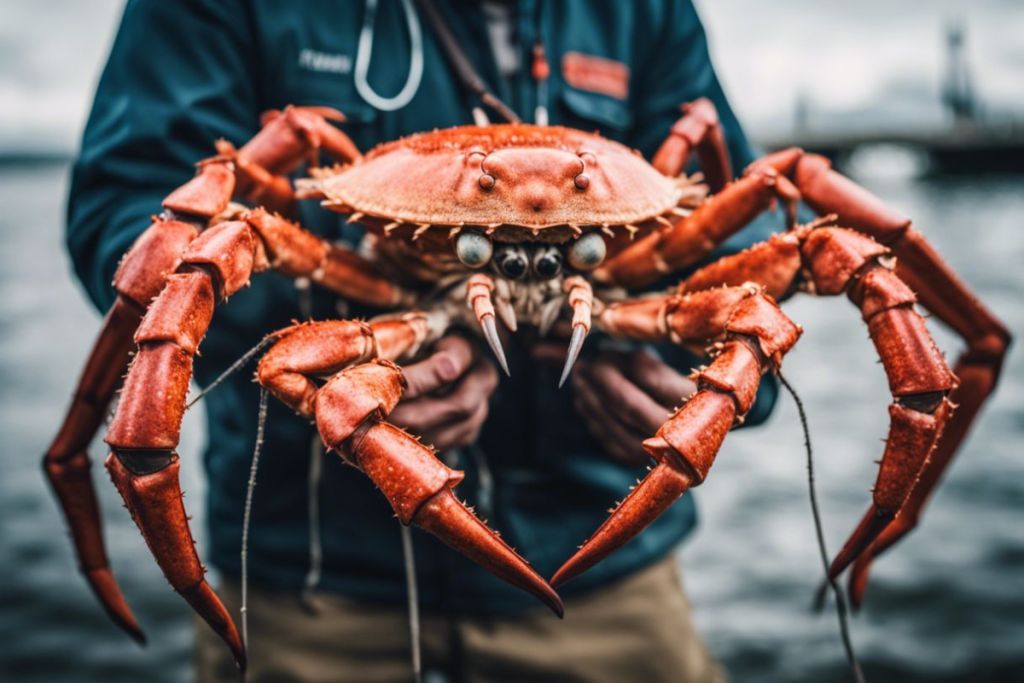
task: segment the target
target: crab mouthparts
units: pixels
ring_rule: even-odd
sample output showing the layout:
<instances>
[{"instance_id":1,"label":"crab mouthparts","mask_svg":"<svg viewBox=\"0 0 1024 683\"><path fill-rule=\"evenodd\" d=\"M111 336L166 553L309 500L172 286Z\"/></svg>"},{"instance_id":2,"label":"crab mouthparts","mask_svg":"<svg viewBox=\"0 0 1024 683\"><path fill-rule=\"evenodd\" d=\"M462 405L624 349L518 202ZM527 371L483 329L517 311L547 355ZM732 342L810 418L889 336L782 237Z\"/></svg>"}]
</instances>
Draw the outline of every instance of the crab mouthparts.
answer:
<instances>
[{"instance_id":1,"label":"crab mouthparts","mask_svg":"<svg viewBox=\"0 0 1024 683\"><path fill-rule=\"evenodd\" d=\"M559 377L558 387L564 386L579 356L591 324L591 312L593 297L589 283L579 275L542 281L517 282L502 278L492 279L488 276L479 273L471 278L467 290L469 307L475 315L480 331L505 374L511 376L508 363L495 321L498 317L510 332L517 332L519 320L536 326L539 336L546 338L568 304L572 314L571 319L572 330L563 367Z\"/></svg>"}]
</instances>

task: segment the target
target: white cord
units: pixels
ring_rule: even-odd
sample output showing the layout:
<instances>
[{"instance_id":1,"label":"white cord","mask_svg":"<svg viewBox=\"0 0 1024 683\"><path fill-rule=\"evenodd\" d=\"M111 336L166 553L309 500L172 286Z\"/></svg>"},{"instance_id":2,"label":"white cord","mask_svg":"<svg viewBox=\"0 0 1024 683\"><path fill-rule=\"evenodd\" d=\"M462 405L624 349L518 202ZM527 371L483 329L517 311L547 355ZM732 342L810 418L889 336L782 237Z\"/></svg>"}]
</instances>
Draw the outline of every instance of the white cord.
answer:
<instances>
[{"instance_id":1,"label":"white cord","mask_svg":"<svg viewBox=\"0 0 1024 683\"><path fill-rule=\"evenodd\" d=\"M315 605L314 594L318 587L322 576L322 550L320 508L320 498L323 458L324 454L323 445L318 433L314 433L311 441L310 456L310 467L308 481L309 549L309 568L304 581L303 600L308 608L315 611Z\"/></svg>"},{"instance_id":2,"label":"white cord","mask_svg":"<svg viewBox=\"0 0 1024 683\"><path fill-rule=\"evenodd\" d=\"M405 574L406 575L412 662L415 683L421 683L422 677L422 661L420 637L420 621L414 552L410 527L403 524L401 528L401 533Z\"/></svg>"},{"instance_id":3,"label":"white cord","mask_svg":"<svg viewBox=\"0 0 1024 683\"><path fill-rule=\"evenodd\" d=\"M368 84L368 74L373 46L375 17L378 0L367 0L362 27L360 32L354 69L354 79L357 92L368 104L381 111L393 111L403 108L412 100L419 88L422 78L424 66L424 59L421 29L418 17L411 0L401 0L407 23L409 35L411 56L408 76L405 84L396 96L390 97L382 97Z\"/></svg>"},{"instance_id":4,"label":"white cord","mask_svg":"<svg viewBox=\"0 0 1024 683\"><path fill-rule=\"evenodd\" d=\"M257 432L244 506L241 551L241 605L240 610L242 626L242 638L243 646L248 649L249 645L248 632L248 545L253 497L261 452L264 441L266 420L268 405L268 392L265 388L261 388L260 393Z\"/></svg>"}]
</instances>

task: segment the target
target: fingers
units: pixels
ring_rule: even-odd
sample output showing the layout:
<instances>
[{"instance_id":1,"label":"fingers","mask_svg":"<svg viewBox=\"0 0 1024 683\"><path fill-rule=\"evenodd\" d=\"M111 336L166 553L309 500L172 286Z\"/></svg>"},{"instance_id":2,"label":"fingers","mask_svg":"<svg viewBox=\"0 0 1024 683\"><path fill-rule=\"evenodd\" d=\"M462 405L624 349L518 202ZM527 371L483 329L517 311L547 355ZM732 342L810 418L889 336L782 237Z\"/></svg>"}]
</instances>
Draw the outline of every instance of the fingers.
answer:
<instances>
[{"instance_id":1,"label":"fingers","mask_svg":"<svg viewBox=\"0 0 1024 683\"><path fill-rule=\"evenodd\" d=\"M498 374L493 364L481 358L451 387L451 391L442 396L425 396L411 400L403 399L391 414L391 418L395 423L413 430L418 434L425 437L427 431L452 422L464 420L473 415L481 403L486 403L498 384Z\"/></svg>"},{"instance_id":2,"label":"fingers","mask_svg":"<svg viewBox=\"0 0 1024 683\"><path fill-rule=\"evenodd\" d=\"M423 435L423 441L433 446L440 451L467 446L476 442L489 413L489 407L486 401L480 404L474 413L465 419L456 421L433 430L426 431Z\"/></svg>"},{"instance_id":3,"label":"fingers","mask_svg":"<svg viewBox=\"0 0 1024 683\"><path fill-rule=\"evenodd\" d=\"M625 371L628 377L643 391L668 410L680 404L682 399L691 395L697 390L696 383L650 353L643 350L636 350L626 356Z\"/></svg>"},{"instance_id":4,"label":"fingers","mask_svg":"<svg viewBox=\"0 0 1024 683\"><path fill-rule=\"evenodd\" d=\"M593 361L582 362L574 372L575 408L584 420L591 434L600 441L609 455L628 464L639 464L647 461L648 457L641 445L642 441L656 432L683 397L691 395L696 389L696 384L652 355L642 350L637 350L630 353L606 352Z\"/></svg>"},{"instance_id":5,"label":"fingers","mask_svg":"<svg viewBox=\"0 0 1024 683\"><path fill-rule=\"evenodd\" d=\"M624 421L646 438L654 433L668 417L668 409L653 398L624 374L622 367L624 360L621 354L602 354L598 360L579 369L579 373L589 386L590 390L597 393L603 405L612 406L617 421Z\"/></svg>"},{"instance_id":6,"label":"fingers","mask_svg":"<svg viewBox=\"0 0 1024 683\"><path fill-rule=\"evenodd\" d=\"M403 400L391 414L390 420L422 437L423 441L442 451L455 447L465 446L475 442L487 417L490 397L498 386L499 376L495 365L483 358L477 358L468 371L459 378L449 392L441 396L426 395L414 400Z\"/></svg>"},{"instance_id":7,"label":"fingers","mask_svg":"<svg viewBox=\"0 0 1024 683\"><path fill-rule=\"evenodd\" d=\"M407 400L412 400L433 392L454 382L470 368L474 357L474 346L468 339L453 335L442 338L437 344L433 353L422 361L403 367L403 373L408 386L403 396Z\"/></svg>"},{"instance_id":8,"label":"fingers","mask_svg":"<svg viewBox=\"0 0 1024 683\"><path fill-rule=\"evenodd\" d=\"M610 406L616 404L609 404L594 387L587 374L577 371L573 376L574 390L574 407L585 423L589 431L610 456L626 464L633 465L642 464L650 460L640 443L651 434L630 428L629 424L616 415L611 413Z\"/></svg>"}]
</instances>

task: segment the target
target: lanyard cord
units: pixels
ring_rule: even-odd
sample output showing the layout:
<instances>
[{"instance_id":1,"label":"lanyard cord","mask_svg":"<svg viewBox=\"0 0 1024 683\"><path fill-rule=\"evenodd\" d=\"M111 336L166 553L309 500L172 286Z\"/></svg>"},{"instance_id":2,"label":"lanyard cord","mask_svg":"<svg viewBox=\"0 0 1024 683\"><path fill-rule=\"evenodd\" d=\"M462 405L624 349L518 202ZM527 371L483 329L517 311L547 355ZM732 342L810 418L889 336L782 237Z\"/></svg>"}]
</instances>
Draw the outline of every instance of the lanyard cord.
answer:
<instances>
[{"instance_id":1,"label":"lanyard cord","mask_svg":"<svg viewBox=\"0 0 1024 683\"><path fill-rule=\"evenodd\" d=\"M536 102L534 114L534 122L538 125L545 126L549 125L549 96L548 81L550 74L550 67L546 55L543 39L541 15L543 3L539 0L535 5L534 22L534 42L532 50L531 74L536 86Z\"/></svg>"},{"instance_id":2,"label":"lanyard cord","mask_svg":"<svg viewBox=\"0 0 1024 683\"><path fill-rule=\"evenodd\" d=\"M463 88L479 98L481 102L492 109L509 123L521 123L520 117L509 107L489 90L483 80L476 71L444 21L433 0L417 0L418 5L439 41L441 47Z\"/></svg>"},{"instance_id":3,"label":"lanyard cord","mask_svg":"<svg viewBox=\"0 0 1024 683\"><path fill-rule=\"evenodd\" d=\"M409 34L411 53L409 71L406 82L398 94L392 97L382 97L368 84L368 74L373 45L375 18L378 0L367 0L363 23L359 36L354 71L354 79L357 92L365 101L375 108L382 111L394 111L405 107L415 95L421 84L424 67L424 58L421 28L411 0L401 0Z\"/></svg>"}]
</instances>

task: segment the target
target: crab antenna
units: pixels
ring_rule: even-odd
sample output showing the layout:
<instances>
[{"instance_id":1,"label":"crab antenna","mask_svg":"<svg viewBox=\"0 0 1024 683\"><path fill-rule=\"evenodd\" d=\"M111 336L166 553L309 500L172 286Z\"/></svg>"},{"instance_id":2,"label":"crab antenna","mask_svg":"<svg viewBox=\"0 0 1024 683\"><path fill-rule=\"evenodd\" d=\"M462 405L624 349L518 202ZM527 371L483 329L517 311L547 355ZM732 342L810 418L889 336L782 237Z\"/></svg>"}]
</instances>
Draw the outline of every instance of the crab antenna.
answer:
<instances>
[{"instance_id":1,"label":"crab antenna","mask_svg":"<svg viewBox=\"0 0 1024 683\"><path fill-rule=\"evenodd\" d=\"M593 294L589 282L579 276L573 276L566 279L564 283L564 289L568 295L568 301L573 310L572 323L572 332L565 362L558 386L562 387L570 374L583 346L583 342L591 327L591 317L593 302Z\"/></svg>"},{"instance_id":2,"label":"crab antenna","mask_svg":"<svg viewBox=\"0 0 1024 683\"><path fill-rule=\"evenodd\" d=\"M466 296L468 305L474 313L481 327L483 335L494 353L503 371L510 376L510 372L504 351L497 330L495 319L495 310L491 294L495 287L494 280L488 275L481 273L476 273L468 280Z\"/></svg>"}]
</instances>

